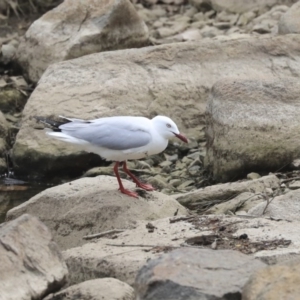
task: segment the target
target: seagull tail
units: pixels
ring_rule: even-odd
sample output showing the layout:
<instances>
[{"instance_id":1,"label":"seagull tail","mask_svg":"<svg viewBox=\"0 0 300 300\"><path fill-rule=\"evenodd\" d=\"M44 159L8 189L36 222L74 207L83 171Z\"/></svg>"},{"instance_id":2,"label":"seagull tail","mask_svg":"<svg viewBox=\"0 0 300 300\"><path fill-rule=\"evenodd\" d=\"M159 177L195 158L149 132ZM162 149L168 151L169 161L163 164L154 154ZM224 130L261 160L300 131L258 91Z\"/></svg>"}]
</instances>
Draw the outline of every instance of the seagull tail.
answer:
<instances>
[{"instance_id":1,"label":"seagull tail","mask_svg":"<svg viewBox=\"0 0 300 300\"><path fill-rule=\"evenodd\" d=\"M34 116L34 117L37 121L42 123L46 125L49 128L56 132L61 132L61 129L59 127L62 125L70 122L71 121L66 118L65 117L63 121L59 121L49 118L47 118L39 116Z\"/></svg>"},{"instance_id":2,"label":"seagull tail","mask_svg":"<svg viewBox=\"0 0 300 300\"><path fill-rule=\"evenodd\" d=\"M73 137L69 135L62 132L46 131L46 134L59 140L70 143L80 145L85 145L90 144L87 141Z\"/></svg>"}]
</instances>

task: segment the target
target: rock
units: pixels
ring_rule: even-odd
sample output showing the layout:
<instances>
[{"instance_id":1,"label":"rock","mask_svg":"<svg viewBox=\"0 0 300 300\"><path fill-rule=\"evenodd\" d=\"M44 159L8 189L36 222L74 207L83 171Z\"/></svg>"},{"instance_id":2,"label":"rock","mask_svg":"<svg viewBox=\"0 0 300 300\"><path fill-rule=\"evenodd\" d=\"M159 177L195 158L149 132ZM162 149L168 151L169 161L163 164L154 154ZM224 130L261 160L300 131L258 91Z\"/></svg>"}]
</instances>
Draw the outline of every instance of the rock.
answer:
<instances>
[{"instance_id":1,"label":"rock","mask_svg":"<svg viewBox=\"0 0 300 300\"><path fill-rule=\"evenodd\" d=\"M291 6L294 3L298 1L299 0L250 0L252 1L246 0L211 0L212 7L217 11L223 11L225 10L229 12L236 13L242 13L250 11L255 9L258 10L262 11L269 8L274 6L277 5L283 4Z\"/></svg>"},{"instance_id":2,"label":"rock","mask_svg":"<svg viewBox=\"0 0 300 300\"><path fill-rule=\"evenodd\" d=\"M172 247L178 247L188 238L194 236L198 233L189 222L178 222L170 223L169 218L150 222L155 228L153 232L149 233L146 227L149 221L138 221L136 227L125 231L119 234L113 239L105 237L79 247L74 248L64 251L63 255L67 263L70 274L69 279L70 284L75 284L84 280L107 277L113 277L132 285L138 271L149 259L158 257L165 251L172 249Z\"/></svg>"},{"instance_id":3,"label":"rock","mask_svg":"<svg viewBox=\"0 0 300 300\"><path fill-rule=\"evenodd\" d=\"M298 180L293 182L292 182L288 185L289 189L294 190L295 189L299 189L300 187L300 181Z\"/></svg>"},{"instance_id":4,"label":"rock","mask_svg":"<svg viewBox=\"0 0 300 300\"><path fill-rule=\"evenodd\" d=\"M289 76L300 77L300 66L297 60L299 53L300 35L284 35L270 38L258 37L249 37L232 40L210 40L166 45L93 54L51 65L40 80L39 84L30 97L22 114L22 126L17 136L12 153L15 172L18 176L23 175L51 177L55 174L75 177L94 166L99 165L101 161L97 156L81 152L72 145L50 138L42 130L33 130L37 123L31 117L37 115L48 117L67 114L75 117L88 119L116 115L141 115L150 117L159 114L168 114L188 137L197 136L205 121L204 117L208 93L213 84L221 78L228 77L228 74L242 78L258 78L272 76L284 77ZM179 105L184 99L189 99L185 106Z\"/></svg>"},{"instance_id":5,"label":"rock","mask_svg":"<svg viewBox=\"0 0 300 300\"><path fill-rule=\"evenodd\" d=\"M189 3L199 11L201 12L204 11L204 12L206 11L210 11L212 7L211 6L211 0L189 0Z\"/></svg>"},{"instance_id":6,"label":"rock","mask_svg":"<svg viewBox=\"0 0 300 300\"><path fill-rule=\"evenodd\" d=\"M56 292L65 284L68 273L67 267L57 246L53 241L50 232L46 226L35 217L25 214L13 221L1 224L0 229L0 281L1 299L10 300L23 300L40 299L52 292Z\"/></svg>"},{"instance_id":7,"label":"rock","mask_svg":"<svg viewBox=\"0 0 300 300\"><path fill-rule=\"evenodd\" d=\"M242 300L256 300L258 299L263 300L291 299L296 299L299 297L300 289L298 282L300 281L300 277L299 272L300 262L299 258L297 259L292 259L282 263L264 268L253 273L243 289Z\"/></svg>"},{"instance_id":8,"label":"rock","mask_svg":"<svg viewBox=\"0 0 300 300\"><path fill-rule=\"evenodd\" d=\"M216 83L212 90L207 108L207 155L205 161L205 167L211 171L215 180L224 182L243 176L250 172L260 171L269 172L275 171L289 164L294 159L298 158L300 154L300 141L295 135L295 130L300 126L297 122L300 107L299 103L300 87L299 81L291 78L283 78L279 80L265 77L268 79L224 79Z\"/></svg>"},{"instance_id":9,"label":"rock","mask_svg":"<svg viewBox=\"0 0 300 300\"><path fill-rule=\"evenodd\" d=\"M8 63L13 61L15 58L16 53L16 49L13 45L9 44L5 44L3 45L2 45L1 49L0 62L4 64L8 64Z\"/></svg>"},{"instance_id":10,"label":"rock","mask_svg":"<svg viewBox=\"0 0 300 300\"><path fill-rule=\"evenodd\" d=\"M184 299L188 300L201 299L240 299L242 288L252 273L263 268L263 263L236 251L226 250L221 250L217 251L206 249L182 248L163 255L160 258L149 261L138 273L135 283L137 298L146 300L150 299L163 300L176 300Z\"/></svg>"},{"instance_id":11,"label":"rock","mask_svg":"<svg viewBox=\"0 0 300 300\"><path fill-rule=\"evenodd\" d=\"M299 198L300 196L300 190L294 190L296 191L291 191L283 195L275 197L274 199L270 198L271 202L266 208L267 203L266 201L250 209L248 213L253 216L267 216L271 217L275 219L294 220L300 220L299 210L300 208Z\"/></svg>"},{"instance_id":12,"label":"rock","mask_svg":"<svg viewBox=\"0 0 300 300\"><path fill-rule=\"evenodd\" d=\"M26 96L21 92L19 88L17 88L10 86L5 86L7 87L0 88L0 108L1 112L5 113L12 112L20 112L24 107L26 103Z\"/></svg>"},{"instance_id":13,"label":"rock","mask_svg":"<svg viewBox=\"0 0 300 300\"><path fill-rule=\"evenodd\" d=\"M247 179L252 179L252 180L261 178L261 176L257 173L252 172L252 173L247 174Z\"/></svg>"},{"instance_id":14,"label":"rock","mask_svg":"<svg viewBox=\"0 0 300 300\"><path fill-rule=\"evenodd\" d=\"M221 184L210 186L187 193L174 196L178 202L187 207L194 209L198 207L205 206L213 201L216 204L217 201L219 203L227 201L245 192L258 193L263 193L266 188L270 188L277 189L280 187L280 180L274 175L268 175L270 176L265 176L258 179L229 183Z\"/></svg>"},{"instance_id":15,"label":"rock","mask_svg":"<svg viewBox=\"0 0 300 300\"><path fill-rule=\"evenodd\" d=\"M115 235L111 238L105 236L79 247L73 248L63 252L70 273L69 284L75 284L87 280L95 278L113 277L132 285L138 271L148 260L157 258L164 252L183 247L190 246L211 249L211 242L204 240L211 236L218 239L216 249L235 249L260 259L269 264L274 264L300 254L299 221L278 221L261 218L249 218L233 216L208 215L189 217L186 221L183 216L173 218L171 223L169 218L151 221L151 228L155 228L153 232L149 232L149 221L138 221L136 227ZM246 235L249 239L239 240L241 235ZM189 241L196 240L194 244Z\"/></svg>"},{"instance_id":16,"label":"rock","mask_svg":"<svg viewBox=\"0 0 300 300\"><path fill-rule=\"evenodd\" d=\"M83 236L113 229L133 228L138 220L154 220L160 218L171 216L178 210L178 215L186 214L187 212L183 207L172 198L159 192L154 192L148 193L143 191L142 196L137 199L121 194L118 190L118 184L116 178L107 176L101 176L90 178L84 178L60 185L46 190L35 196L25 203L10 210L7 214L7 219L10 220L19 216L26 212L39 217L51 230L55 241L64 249L84 244ZM135 189L135 184L129 181L123 180L124 186L130 189Z\"/></svg>"},{"instance_id":17,"label":"rock","mask_svg":"<svg viewBox=\"0 0 300 300\"><path fill-rule=\"evenodd\" d=\"M78 0L66 0L57 7L45 14L31 25L19 47L17 53L17 58L22 67L26 70L28 76L31 81L37 82L50 64L83 56L89 54L104 51L138 47L144 46L148 44L148 30L145 24L138 15L130 1L126 0L112 0L104 2L89 0L83 2Z\"/></svg>"},{"instance_id":18,"label":"rock","mask_svg":"<svg viewBox=\"0 0 300 300\"><path fill-rule=\"evenodd\" d=\"M114 278L104 278L102 279L97 279L85 281L76 285L69 287L54 294L49 295L48 297L44 298L44 300L107 300L134 300L134 290L129 285Z\"/></svg>"},{"instance_id":19,"label":"rock","mask_svg":"<svg viewBox=\"0 0 300 300\"><path fill-rule=\"evenodd\" d=\"M222 214L235 214L239 211L242 211L247 212L253 207L254 207L263 201L265 204L265 200L261 195L248 192L244 192L246 193L242 193L236 197L223 203L217 204L205 211L206 214L213 214L217 215Z\"/></svg>"},{"instance_id":20,"label":"rock","mask_svg":"<svg viewBox=\"0 0 300 300\"><path fill-rule=\"evenodd\" d=\"M279 5L274 7L270 10L254 19L253 19L251 23L247 26L248 30L257 32L261 34L270 33L278 34L278 22L283 14L288 10L288 7L284 5Z\"/></svg>"},{"instance_id":21,"label":"rock","mask_svg":"<svg viewBox=\"0 0 300 300\"><path fill-rule=\"evenodd\" d=\"M278 30L280 34L298 33L299 35L300 31L300 2L298 1L284 14L282 16L278 24L279 28Z\"/></svg>"}]
</instances>

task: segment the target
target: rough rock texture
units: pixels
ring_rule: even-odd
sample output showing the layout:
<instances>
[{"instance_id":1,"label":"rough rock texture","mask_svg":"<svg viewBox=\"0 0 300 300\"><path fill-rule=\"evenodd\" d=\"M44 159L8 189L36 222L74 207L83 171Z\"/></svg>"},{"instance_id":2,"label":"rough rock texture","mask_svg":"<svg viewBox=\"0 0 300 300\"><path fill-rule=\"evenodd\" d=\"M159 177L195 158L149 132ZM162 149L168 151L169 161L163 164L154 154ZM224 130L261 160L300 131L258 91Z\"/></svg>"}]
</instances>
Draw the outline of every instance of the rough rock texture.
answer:
<instances>
[{"instance_id":1,"label":"rough rock texture","mask_svg":"<svg viewBox=\"0 0 300 300\"><path fill-rule=\"evenodd\" d=\"M189 208L196 208L204 203L212 203L216 204L221 202L225 202L245 192L259 193L263 193L269 188L279 188L280 184L280 180L274 175L269 175L256 179L252 180L248 180L230 183L221 184L210 186L187 193L174 196L178 202L185 206Z\"/></svg>"},{"instance_id":2,"label":"rough rock texture","mask_svg":"<svg viewBox=\"0 0 300 300\"><path fill-rule=\"evenodd\" d=\"M61 5L48 12L32 24L18 48L17 55L18 60L27 73L30 80L36 82L38 81L48 66L52 63L79 57L89 54L103 51L137 47L144 46L148 43L148 30L145 24L138 15L130 1L126 0L88 0L84 1L76 0L65 0Z\"/></svg>"},{"instance_id":3,"label":"rough rock texture","mask_svg":"<svg viewBox=\"0 0 300 300\"><path fill-rule=\"evenodd\" d=\"M189 137L197 136L199 126L204 124L204 115L208 93L212 85L220 78L231 76L242 78L269 76L300 76L299 44L300 35L285 35L271 38L248 38L222 41L216 40L204 40L198 43L185 43L93 54L76 59L55 64L48 68L28 101L23 112L22 127L17 136L12 155L16 174L45 175L56 173L65 174L71 171L77 174L90 168L91 155L80 156L73 146L47 137L43 131L32 129L37 125L31 116L64 115L83 118L92 118L115 115L136 115L153 116L159 114L166 114L175 120L182 132L187 130Z\"/></svg>"},{"instance_id":4,"label":"rough rock texture","mask_svg":"<svg viewBox=\"0 0 300 300\"><path fill-rule=\"evenodd\" d=\"M257 10L269 9L271 7L282 4L286 5L290 5L298 1L299 0L210 0L212 6L215 10L220 11L226 10L230 12L237 13L242 13L256 9Z\"/></svg>"},{"instance_id":5,"label":"rough rock texture","mask_svg":"<svg viewBox=\"0 0 300 300\"><path fill-rule=\"evenodd\" d=\"M108 236L103 237L93 242L88 243L80 247L70 249L63 252L70 273L69 284L75 284L82 281L95 278L113 277L132 285L138 271L149 259L156 258L173 247L179 247L187 238L195 236L199 231L193 228L192 224L185 222L180 222L170 223L169 218L152 221L151 224L155 227L153 232L148 232L150 231L147 227L148 221L139 221L136 228L127 230L117 235L112 239Z\"/></svg>"},{"instance_id":6,"label":"rough rock texture","mask_svg":"<svg viewBox=\"0 0 300 300\"><path fill-rule=\"evenodd\" d=\"M35 217L25 214L17 219L7 223L3 223L0 227L0 298L4 300L23 300L40 299L49 293L57 291L65 284L68 271L65 263L57 246L53 241L50 232L46 226Z\"/></svg>"},{"instance_id":7,"label":"rough rock texture","mask_svg":"<svg viewBox=\"0 0 300 300\"><path fill-rule=\"evenodd\" d=\"M5 117L1 111L0 112L0 173L2 174L7 171L7 162L6 164L7 156L7 152L8 144L7 144L9 137L9 128L6 120Z\"/></svg>"},{"instance_id":8,"label":"rough rock texture","mask_svg":"<svg viewBox=\"0 0 300 300\"><path fill-rule=\"evenodd\" d=\"M129 285L114 278L105 278L99 279L89 280L67 288L56 293L48 296L44 300L135 300L135 294L133 288L129 286Z\"/></svg>"},{"instance_id":9,"label":"rough rock texture","mask_svg":"<svg viewBox=\"0 0 300 300\"><path fill-rule=\"evenodd\" d=\"M84 244L83 236L108 230L115 229L121 229L135 226L137 220L154 220L160 218L173 216L177 209L179 215L187 213L186 209L171 197L158 192L146 192L142 191L142 196L137 199L121 194L118 190L118 184L115 177L103 176L92 178L84 178L48 189L40 193L21 205L14 208L7 213L7 219L11 220L25 213L29 213L38 216L51 230L55 240L64 249ZM135 184L123 179L124 187L134 190Z\"/></svg>"},{"instance_id":10,"label":"rough rock texture","mask_svg":"<svg viewBox=\"0 0 300 300\"><path fill-rule=\"evenodd\" d=\"M291 78L283 78L279 80L267 77L263 79L238 79L232 78L220 80L213 87L207 107L207 154L205 163L207 168L211 171L215 179L219 181L232 181L250 172L257 171L275 171L287 165L300 156L300 141L297 134L300 129L300 124L298 116L300 112L300 82Z\"/></svg>"},{"instance_id":11,"label":"rough rock texture","mask_svg":"<svg viewBox=\"0 0 300 300\"><path fill-rule=\"evenodd\" d=\"M138 271L149 259L153 259L158 257L163 253L179 247L191 246L211 249L211 243L193 245L187 244L187 240L194 238L199 239L203 236L218 235L219 234L218 228L223 228L234 237L233 244L239 244L239 237L246 234L248 237L248 243L254 243L248 247L253 256L269 264L274 264L291 258L300 254L299 221L295 221L291 222L282 220L278 221L261 218L245 218L234 216L209 215L205 216L196 217L193 222L181 220L177 218L177 222L170 222L169 218L152 221L150 226L149 221L138 221L136 228L130 229L118 234L115 234L113 240L110 236L105 236L79 247L69 249L63 252L70 273L69 284L74 284L94 278L113 277L132 285ZM288 247L276 246L276 242L284 239L292 241ZM259 248L259 242L270 246ZM218 246L222 243L218 241L216 249L225 249ZM195 227L195 223L200 225ZM228 249L233 249L230 245Z\"/></svg>"},{"instance_id":12,"label":"rough rock texture","mask_svg":"<svg viewBox=\"0 0 300 300\"><path fill-rule=\"evenodd\" d=\"M260 204L250 209L248 213L253 216L261 216L264 211L264 215L277 219L294 220L300 220L300 200L299 202L300 194L300 190L296 190L287 193L283 195L276 197L271 201L266 210L265 211L266 202Z\"/></svg>"},{"instance_id":13,"label":"rough rock texture","mask_svg":"<svg viewBox=\"0 0 300 300\"><path fill-rule=\"evenodd\" d=\"M243 289L242 300L260 300L295 299L299 299L300 287L299 285L300 277L299 271L300 263L299 257L298 259L293 259L286 262L282 263L262 269L254 273L246 284Z\"/></svg>"},{"instance_id":14,"label":"rough rock texture","mask_svg":"<svg viewBox=\"0 0 300 300\"><path fill-rule=\"evenodd\" d=\"M282 34L296 33L300 34L300 3L299 1L293 5L281 18L278 25L279 27L279 33Z\"/></svg>"},{"instance_id":15,"label":"rough rock texture","mask_svg":"<svg viewBox=\"0 0 300 300\"><path fill-rule=\"evenodd\" d=\"M138 299L148 300L152 299L161 300L179 300L183 299L187 300L206 299L225 299L232 300L240 298L242 289L251 274L256 271L264 267L263 263L253 258L236 251L226 250L221 250L217 251L209 249L184 248L175 250L147 263L139 272L136 279L135 286Z\"/></svg>"},{"instance_id":16,"label":"rough rock texture","mask_svg":"<svg viewBox=\"0 0 300 300\"><path fill-rule=\"evenodd\" d=\"M217 204L210 208L204 213L209 214L217 214L215 215L222 214L237 214L240 212L247 212L253 207L263 202L265 205L265 200L261 194L256 195L258 194L247 192L243 193L242 193L236 197L223 203Z\"/></svg>"}]
</instances>

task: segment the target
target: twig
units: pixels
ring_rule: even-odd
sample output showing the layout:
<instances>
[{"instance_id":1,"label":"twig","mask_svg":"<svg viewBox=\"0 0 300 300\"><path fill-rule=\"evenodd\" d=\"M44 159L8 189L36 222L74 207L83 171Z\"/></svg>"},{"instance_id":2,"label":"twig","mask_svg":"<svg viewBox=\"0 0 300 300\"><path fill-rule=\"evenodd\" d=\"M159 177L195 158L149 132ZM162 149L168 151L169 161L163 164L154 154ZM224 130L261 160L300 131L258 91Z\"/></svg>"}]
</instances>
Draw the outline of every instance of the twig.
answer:
<instances>
[{"instance_id":1,"label":"twig","mask_svg":"<svg viewBox=\"0 0 300 300\"><path fill-rule=\"evenodd\" d=\"M172 246L156 245L151 245L135 244L106 244L107 246L122 247L145 247L147 248L152 247L150 248L159 247L172 247Z\"/></svg>"},{"instance_id":2,"label":"twig","mask_svg":"<svg viewBox=\"0 0 300 300\"><path fill-rule=\"evenodd\" d=\"M294 178L289 178L281 180L281 184L289 182L295 180L300 180L300 177L292 177Z\"/></svg>"},{"instance_id":3,"label":"twig","mask_svg":"<svg viewBox=\"0 0 300 300\"><path fill-rule=\"evenodd\" d=\"M111 234L124 232L127 229L114 229L112 230L111 230L95 234L84 236L83 239L87 239L85 240L92 239L101 237Z\"/></svg>"},{"instance_id":4,"label":"twig","mask_svg":"<svg viewBox=\"0 0 300 300\"><path fill-rule=\"evenodd\" d=\"M182 221L185 221L193 219L198 216L199 217L198 215L194 215L192 216L186 216L175 218L169 219L170 224L171 223L174 223Z\"/></svg>"}]
</instances>

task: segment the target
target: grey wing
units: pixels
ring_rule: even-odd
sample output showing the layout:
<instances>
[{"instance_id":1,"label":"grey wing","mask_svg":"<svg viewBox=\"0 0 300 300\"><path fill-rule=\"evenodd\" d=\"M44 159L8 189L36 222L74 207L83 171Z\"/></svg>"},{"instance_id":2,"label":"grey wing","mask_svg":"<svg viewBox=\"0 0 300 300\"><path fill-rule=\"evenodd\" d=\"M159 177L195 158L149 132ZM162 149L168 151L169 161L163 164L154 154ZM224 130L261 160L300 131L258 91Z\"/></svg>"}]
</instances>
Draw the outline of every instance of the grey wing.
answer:
<instances>
[{"instance_id":1,"label":"grey wing","mask_svg":"<svg viewBox=\"0 0 300 300\"><path fill-rule=\"evenodd\" d=\"M95 123L78 123L74 122L59 126L63 133L65 133L76 138L84 140L94 145L106 148L113 150L126 150L141 147L147 145L151 140L151 133L138 126L135 126L129 123L118 123L112 124L111 122Z\"/></svg>"}]
</instances>

